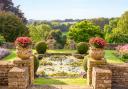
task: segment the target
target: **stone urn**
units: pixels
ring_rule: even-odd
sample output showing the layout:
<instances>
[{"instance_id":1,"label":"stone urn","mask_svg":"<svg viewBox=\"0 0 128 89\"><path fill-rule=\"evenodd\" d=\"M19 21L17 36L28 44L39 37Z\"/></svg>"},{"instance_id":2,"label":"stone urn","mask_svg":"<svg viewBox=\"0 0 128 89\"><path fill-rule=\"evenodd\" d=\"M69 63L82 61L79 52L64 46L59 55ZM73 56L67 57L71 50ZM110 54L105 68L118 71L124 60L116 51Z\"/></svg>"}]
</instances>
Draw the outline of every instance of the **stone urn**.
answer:
<instances>
[{"instance_id":1,"label":"stone urn","mask_svg":"<svg viewBox=\"0 0 128 89\"><path fill-rule=\"evenodd\" d=\"M29 57L32 56L32 51L31 47L25 47L25 48L20 46L16 46L16 51L17 57L22 58L20 59L24 60L31 58Z\"/></svg>"},{"instance_id":2,"label":"stone urn","mask_svg":"<svg viewBox=\"0 0 128 89\"><path fill-rule=\"evenodd\" d=\"M100 59L104 58L105 53L104 48L100 48L90 47L89 52L89 56L94 59L97 60L102 60Z\"/></svg>"}]
</instances>

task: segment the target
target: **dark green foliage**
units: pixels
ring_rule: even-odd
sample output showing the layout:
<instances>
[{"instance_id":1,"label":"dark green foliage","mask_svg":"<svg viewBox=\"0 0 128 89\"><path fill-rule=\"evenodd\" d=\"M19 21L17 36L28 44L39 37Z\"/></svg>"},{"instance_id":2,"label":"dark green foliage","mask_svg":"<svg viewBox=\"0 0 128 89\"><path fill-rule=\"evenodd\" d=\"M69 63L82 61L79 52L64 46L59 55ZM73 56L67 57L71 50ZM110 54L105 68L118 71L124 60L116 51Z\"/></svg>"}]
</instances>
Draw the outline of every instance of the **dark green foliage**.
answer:
<instances>
[{"instance_id":1,"label":"dark green foliage","mask_svg":"<svg viewBox=\"0 0 128 89\"><path fill-rule=\"evenodd\" d=\"M7 12L9 13L4 12L0 12L0 33L4 38L7 42L14 42L17 37L24 36L28 36L29 34L29 32L27 28L23 22L16 16L14 14Z\"/></svg>"},{"instance_id":2,"label":"dark green foliage","mask_svg":"<svg viewBox=\"0 0 128 89\"><path fill-rule=\"evenodd\" d=\"M59 48L63 48L66 42L66 35L63 35L61 31L59 30L52 30L49 34L47 39L48 39L52 38L56 40L56 47Z\"/></svg>"},{"instance_id":3,"label":"dark green foliage","mask_svg":"<svg viewBox=\"0 0 128 89\"><path fill-rule=\"evenodd\" d=\"M35 57L37 56L33 55L34 63L34 74L36 77L36 73L39 66L39 60Z\"/></svg>"},{"instance_id":4,"label":"dark green foliage","mask_svg":"<svg viewBox=\"0 0 128 89\"><path fill-rule=\"evenodd\" d=\"M77 48L78 53L83 54L87 53L88 49L89 48L87 43L83 42L79 42L81 43L78 43Z\"/></svg>"},{"instance_id":5,"label":"dark green foliage","mask_svg":"<svg viewBox=\"0 0 128 89\"><path fill-rule=\"evenodd\" d=\"M96 18L92 19L89 19L89 21L90 21L96 25L101 27L99 28L103 30L105 25L108 24L109 24L109 18Z\"/></svg>"},{"instance_id":6,"label":"dark green foliage","mask_svg":"<svg viewBox=\"0 0 128 89\"><path fill-rule=\"evenodd\" d=\"M2 11L9 12L11 12L18 16L24 23L27 23L27 21L25 17L24 18L24 13L19 9L20 5L16 6L14 6L14 2L13 4L12 0L0 0L0 5L2 2L3 6Z\"/></svg>"},{"instance_id":7,"label":"dark green foliage","mask_svg":"<svg viewBox=\"0 0 128 89\"><path fill-rule=\"evenodd\" d=\"M42 42L38 42L35 47L38 54L44 54L46 52L47 48L47 44L46 43L41 41Z\"/></svg>"},{"instance_id":8,"label":"dark green foliage","mask_svg":"<svg viewBox=\"0 0 128 89\"><path fill-rule=\"evenodd\" d=\"M68 34L69 39L74 39L74 41L78 43L81 42L88 42L90 38L98 36L103 37L103 32L101 31L99 26L96 26L90 22L89 22L85 20L84 21L78 22L70 27Z\"/></svg>"}]
</instances>

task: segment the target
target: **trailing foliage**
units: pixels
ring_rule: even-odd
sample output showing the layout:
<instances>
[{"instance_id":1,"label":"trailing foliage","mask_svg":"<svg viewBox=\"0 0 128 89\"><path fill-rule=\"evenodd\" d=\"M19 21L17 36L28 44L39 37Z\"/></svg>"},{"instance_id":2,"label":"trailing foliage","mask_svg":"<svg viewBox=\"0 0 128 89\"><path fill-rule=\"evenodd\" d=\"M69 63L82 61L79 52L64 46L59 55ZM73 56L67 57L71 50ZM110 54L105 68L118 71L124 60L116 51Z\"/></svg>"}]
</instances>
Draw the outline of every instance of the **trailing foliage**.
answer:
<instances>
[{"instance_id":1,"label":"trailing foliage","mask_svg":"<svg viewBox=\"0 0 128 89\"><path fill-rule=\"evenodd\" d=\"M39 61L35 55L33 55L34 63L34 76L36 76L36 73L39 66Z\"/></svg>"}]
</instances>

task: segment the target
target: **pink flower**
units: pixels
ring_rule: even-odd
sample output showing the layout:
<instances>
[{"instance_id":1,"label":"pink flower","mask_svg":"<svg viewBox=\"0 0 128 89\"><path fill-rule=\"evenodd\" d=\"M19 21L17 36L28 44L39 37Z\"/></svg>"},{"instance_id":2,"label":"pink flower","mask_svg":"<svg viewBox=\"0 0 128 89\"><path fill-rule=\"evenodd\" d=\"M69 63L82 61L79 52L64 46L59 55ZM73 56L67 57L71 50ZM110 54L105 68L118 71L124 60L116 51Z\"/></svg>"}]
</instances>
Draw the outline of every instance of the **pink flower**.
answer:
<instances>
[{"instance_id":1,"label":"pink flower","mask_svg":"<svg viewBox=\"0 0 128 89\"><path fill-rule=\"evenodd\" d=\"M26 47L32 43L31 39L28 37L18 37L15 42L16 45L19 45L23 47Z\"/></svg>"}]
</instances>

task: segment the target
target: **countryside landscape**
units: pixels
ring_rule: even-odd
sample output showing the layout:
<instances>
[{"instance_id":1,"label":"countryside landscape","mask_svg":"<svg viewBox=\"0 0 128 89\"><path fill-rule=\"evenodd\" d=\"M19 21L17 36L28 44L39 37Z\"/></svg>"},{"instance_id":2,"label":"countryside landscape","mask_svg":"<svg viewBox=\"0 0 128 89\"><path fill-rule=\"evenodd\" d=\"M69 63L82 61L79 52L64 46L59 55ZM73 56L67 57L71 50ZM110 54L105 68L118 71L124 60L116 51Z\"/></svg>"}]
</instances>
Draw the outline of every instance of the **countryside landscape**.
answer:
<instances>
[{"instance_id":1,"label":"countryside landscape","mask_svg":"<svg viewBox=\"0 0 128 89\"><path fill-rule=\"evenodd\" d=\"M0 89L128 89L128 17L127 2L126 0L122 1L110 0L106 1L96 0L69 0L61 1L57 0L53 1L47 0L49 1L20 0L0 0Z\"/></svg>"}]
</instances>

